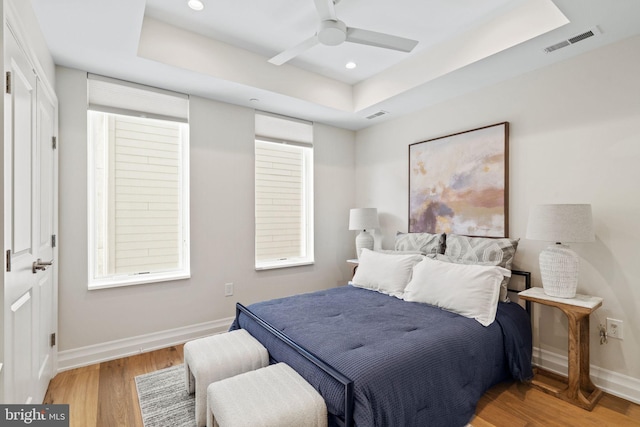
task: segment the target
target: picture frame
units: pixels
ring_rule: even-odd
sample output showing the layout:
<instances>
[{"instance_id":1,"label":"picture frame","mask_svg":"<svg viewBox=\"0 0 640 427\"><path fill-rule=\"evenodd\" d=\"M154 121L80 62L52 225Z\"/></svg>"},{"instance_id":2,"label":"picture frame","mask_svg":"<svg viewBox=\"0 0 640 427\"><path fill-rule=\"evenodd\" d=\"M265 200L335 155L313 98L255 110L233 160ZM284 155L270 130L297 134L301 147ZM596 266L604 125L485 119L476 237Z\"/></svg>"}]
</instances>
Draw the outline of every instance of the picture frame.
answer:
<instances>
[{"instance_id":1,"label":"picture frame","mask_svg":"<svg viewBox=\"0 0 640 427\"><path fill-rule=\"evenodd\" d=\"M508 148L509 122L502 122L491 125L415 143L409 145L409 232L441 233L488 237L508 237L508 179L509 153Z\"/></svg>"}]
</instances>

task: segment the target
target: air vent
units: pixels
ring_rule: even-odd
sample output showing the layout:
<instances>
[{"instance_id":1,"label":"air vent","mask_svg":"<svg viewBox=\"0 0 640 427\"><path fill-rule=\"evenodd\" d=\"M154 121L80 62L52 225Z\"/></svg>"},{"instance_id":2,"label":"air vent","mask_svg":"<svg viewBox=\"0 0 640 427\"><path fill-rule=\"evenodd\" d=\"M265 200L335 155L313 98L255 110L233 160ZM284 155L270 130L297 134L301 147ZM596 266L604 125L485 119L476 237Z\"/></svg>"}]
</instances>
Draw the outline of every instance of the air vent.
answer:
<instances>
[{"instance_id":1,"label":"air vent","mask_svg":"<svg viewBox=\"0 0 640 427\"><path fill-rule=\"evenodd\" d=\"M366 119L372 119L388 114L388 112L383 110L381 110L377 112L366 117Z\"/></svg>"},{"instance_id":2,"label":"air vent","mask_svg":"<svg viewBox=\"0 0 640 427\"><path fill-rule=\"evenodd\" d=\"M571 43L567 40L561 42L548 47L544 49L546 53L549 53L559 49L570 45Z\"/></svg>"},{"instance_id":3,"label":"air vent","mask_svg":"<svg viewBox=\"0 0 640 427\"><path fill-rule=\"evenodd\" d=\"M578 42L590 37L594 36L596 34L591 30L589 30L589 31L573 37L568 40L571 44Z\"/></svg>"},{"instance_id":4,"label":"air vent","mask_svg":"<svg viewBox=\"0 0 640 427\"><path fill-rule=\"evenodd\" d=\"M599 27L595 27L587 31L572 37L568 39L547 47L543 49L547 54L554 51L571 45L591 37L601 34Z\"/></svg>"}]
</instances>

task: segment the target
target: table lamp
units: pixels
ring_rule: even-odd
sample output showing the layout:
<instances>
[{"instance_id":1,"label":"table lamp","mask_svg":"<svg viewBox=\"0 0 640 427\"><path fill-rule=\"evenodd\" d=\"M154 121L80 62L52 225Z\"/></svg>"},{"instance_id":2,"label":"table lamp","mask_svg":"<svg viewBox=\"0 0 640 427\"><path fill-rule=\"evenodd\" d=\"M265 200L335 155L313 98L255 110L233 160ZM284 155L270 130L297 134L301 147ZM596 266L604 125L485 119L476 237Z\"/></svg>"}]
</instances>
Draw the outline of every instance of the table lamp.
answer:
<instances>
[{"instance_id":1,"label":"table lamp","mask_svg":"<svg viewBox=\"0 0 640 427\"><path fill-rule=\"evenodd\" d=\"M355 208L350 210L349 225L349 230L359 230L361 231L356 238L356 250L358 259L363 248L367 248L373 250L374 246L374 237L366 230L369 229L379 228L379 224L377 210L376 208Z\"/></svg>"},{"instance_id":2,"label":"table lamp","mask_svg":"<svg viewBox=\"0 0 640 427\"><path fill-rule=\"evenodd\" d=\"M578 279L579 265L579 256L564 243L569 242L591 242L595 240L593 226L591 204L546 204L533 206L530 211L526 235L527 239L557 242L549 246L541 252L539 258L542 281L544 292L550 296L565 298L571 298L575 297Z\"/></svg>"}]
</instances>

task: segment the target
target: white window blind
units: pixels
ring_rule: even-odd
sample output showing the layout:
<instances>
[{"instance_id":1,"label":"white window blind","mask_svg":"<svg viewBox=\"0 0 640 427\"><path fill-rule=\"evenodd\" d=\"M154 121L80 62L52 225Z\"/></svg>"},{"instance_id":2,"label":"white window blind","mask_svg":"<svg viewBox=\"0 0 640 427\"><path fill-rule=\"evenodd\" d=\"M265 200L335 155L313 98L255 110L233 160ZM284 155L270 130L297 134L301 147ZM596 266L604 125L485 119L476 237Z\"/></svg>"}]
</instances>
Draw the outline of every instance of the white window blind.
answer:
<instances>
[{"instance_id":1,"label":"white window blind","mask_svg":"<svg viewBox=\"0 0 640 427\"><path fill-rule=\"evenodd\" d=\"M88 74L88 109L95 111L169 120L186 123L188 118L188 96L186 95L101 76Z\"/></svg>"},{"instance_id":2,"label":"white window blind","mask_svg":"<svg viewBox=\"0 0 640 427\"><path fill-rule=\"evenodd\" d=\"M89 105L88 118L90 157L89 175L91 180L89 197L90 229L90 289L176 279L189 276L188 191L188 125L182 121L188 116L188 104L183 103L183 96L177 95L178 102L168 93L158 93L128 84L119 86L110 80L107 87L104 81L89 79ZM145 104L141 99L153 99L152 106ZM109 88L110 97L104 93L105 87ZM108 105L111 99L117 100L112 106ZM148 107L152 112L142 111Z\"/></svg>"},{"instance_id":3,"label":"white window blind","mask_svg":"<svg viewBox=\"0 0 640 427\"><path fill-rule=\"evenodd\" d=\"M262 269L283 267L313 263L313 162L312 129L311 123L256 112L255 173L255 245L256 269Z\"/></svg>"},{"instance_id":4,"label":"white window blind","mask_svg":"<svg viewBox=\"0 0 640 427\"><path fill-rule=\"evenodd\" d=\"M291 143L295 143L309 146L313 146L313 127L311 122L306 121L264 112L256 112L255 121L255 129L256 137L276 142Z\"/></svg>"}]
</instances>

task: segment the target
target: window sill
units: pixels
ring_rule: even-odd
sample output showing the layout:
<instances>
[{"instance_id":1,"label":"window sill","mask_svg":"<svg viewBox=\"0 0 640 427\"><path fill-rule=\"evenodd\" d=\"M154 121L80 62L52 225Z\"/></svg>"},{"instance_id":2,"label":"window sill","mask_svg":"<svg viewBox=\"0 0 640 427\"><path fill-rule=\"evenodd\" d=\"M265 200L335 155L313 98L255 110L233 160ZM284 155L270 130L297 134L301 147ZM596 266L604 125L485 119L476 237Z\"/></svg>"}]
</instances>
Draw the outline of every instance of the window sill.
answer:
<instances>
[{"instance_id":1,"label":"window sill","mask_svg":"<svg viewBox=\"0 0 640 427\"><path fill-rule=\"evenodd\" d=\"M254 267L256 271L277 269L284 268L312 265L314 264L314 260L283 260L285 261L280 261L264 262L259 264Z\"/></svg>"},{"instance_id":2,"label":"window sill","mask_svg":"<svg viewBox=\"0 0 640 427\"><path fill-rule=\"evenodd\" d=\"M130 286L145 284L188 279L190 278L190 272L181 271L179 272L135 275L129 276L124 276L116 278L112 278L103 280L96 280L89 283L88 288L89 290L93 290L111 288Z\"/></svg>"}]
</instances>

